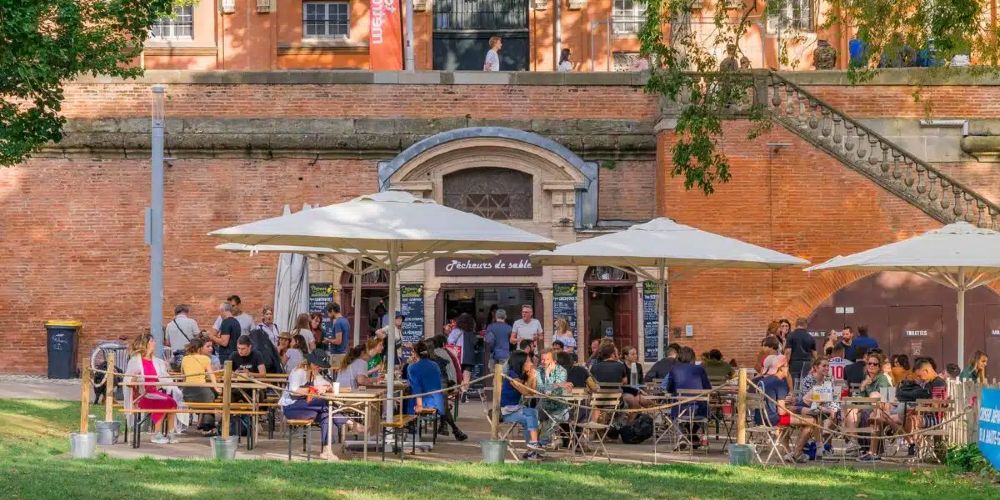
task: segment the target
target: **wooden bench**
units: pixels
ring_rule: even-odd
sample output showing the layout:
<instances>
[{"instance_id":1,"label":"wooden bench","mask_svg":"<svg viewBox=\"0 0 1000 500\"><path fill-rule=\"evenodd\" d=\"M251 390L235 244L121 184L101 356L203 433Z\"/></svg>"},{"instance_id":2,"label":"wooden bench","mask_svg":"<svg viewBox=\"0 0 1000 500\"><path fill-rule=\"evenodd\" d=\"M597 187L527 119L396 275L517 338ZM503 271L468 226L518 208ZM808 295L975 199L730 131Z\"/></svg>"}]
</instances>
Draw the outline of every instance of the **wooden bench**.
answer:
<instances>
[{"instance_id":1,"label":"wooden bench","mask_svg":"<svg viewBox=\"0 0 1000 500\"><path fill-rule=\"evenodd\" d=\"M311 437L310 428L315 424L315 420L311 419L285 419L288 426L288 460L291 461L292 457L292 440L296 430L301 430L303 442L303 446L307 461L311 461Z\"/></svg>"},{"instance_id":2,"label":"wooden bench","mask_svg":"<svg viewBox=\"0 0 1000 500\"><path fill-rule=\"evenodd\" d=\"M385 461L386 447L388 443L387 438L390 433L393 437L393 445L394 453L397 449L402 463L405 454L404 448L405 442L405 437L407 426L416 421L417 417L414 415L397 415L390 421L384 421L381 423L382 431L382 461ZM416 435L414 439L412 452L416 454Z\"/></svg>"},{"instance_id":3,"label":"wooden bench","mask_svg":"<svg viewBox=\"0 0 1000 500\"><path fill-rule=\"evenodd\" d=\"M180 413L195 413L191 407L184 407L186 408L157 410L134 408L122 408L118 411L126 415L134 415L133 420L132 448L139 448L141 440L141 431L142 425L151 414L163 414L174 415ZM258 411L248 408L230 408L230 415L241 416L265 416L269 413L265 411ZM247 429L247 449L252 450L255 442L253 435L253 419L251 419L250 428ZM222 406L220 403L216 409L222 411ZM126 434L128 427L126 421Z\"/></svg>"}]
</instances>

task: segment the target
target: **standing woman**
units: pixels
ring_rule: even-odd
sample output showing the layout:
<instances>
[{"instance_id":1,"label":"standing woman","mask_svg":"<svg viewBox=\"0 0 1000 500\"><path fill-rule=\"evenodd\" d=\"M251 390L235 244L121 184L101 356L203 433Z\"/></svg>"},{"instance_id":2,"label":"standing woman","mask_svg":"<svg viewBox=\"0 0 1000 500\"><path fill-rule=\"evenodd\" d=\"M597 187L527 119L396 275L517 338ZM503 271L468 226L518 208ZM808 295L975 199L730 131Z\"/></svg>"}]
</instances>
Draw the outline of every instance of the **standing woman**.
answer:
<instances>
[{"instance_id":1,"label":"standing woman","mask_svg":"<svg viewBox=\"0 0 1000 500\"><path fill-rule=\"evenodd\" d=\"M981 384L986 384L986 370L988 363L988 356L983 352L977 350L973 355L969 364L961 373L959 379L962 380L971 380Z\"/></svg>"},{"instance_id":2,"label":"standing woman","mask_svg":"<svg viewBox=\"0 0 1000 500\"><path fill-rule=\"evenodd\" d=\"M212 363L209 357L212 351L212 343L203 337L196 337L189 342L184 356L181 363L181 370L185 377L185 382L194 383L204 383L209 379L214 385L218 382L212 368ZM185 401L208 403L214 402L216 398L216 390L208 387L183 387L182 391ZM215 415L211 413L202 414L198 430L202 431L206 437L214 434L215 424Z\"/></svg>"},{"instance_id":3,"label":"standing woman","mask_svg":"<svg viewBox=\"0 0 1000 500\"><path fill-rule=\"evenodd\" d=\"M571 52L569 48L563 48L561 52L559 61L557 69L558 72L571 72L573 68L573 64L570 59Z\"/></svg>"},{"instance_id":4,"label":"standing woman","mask_svg":"<svg viewBox=\"0 0 1000 500\"><path fill-rule=\"evenodd\" d=\"M315 349L315 340L312 332L310 315L307 313L301 313L296 318L294 326L289 333L294 337L296 335L301 335L308 342L308 351L302 351L305 352L310 352Z\"/></svg>"},{"instance_id":5,"label":"standing woman","mask_svg":"<svg viewBox=\"0 0 1000 500\"><path fill-rule=\"evenodd\" d=\"M449 336L449 343L460 346L460 361L463 374L462 389L463 399L476 364L475 347L477 337L475 321L471 315L467 313L462 313L456 320L456 325Z\"/></svg>"},{"instance_id":6,"label":"standing woman","mask_svg":"<svg viewBox=\"0 0 1000 500\"><path fill-rule=\"evenodd\" d=\"M322 329L323 318L322 314L315 312L309 314L309 329L312 334L312 345L311 350L315 350L318 346L322 345L323 327Z\"/></svg>"},{"instance_id":7,"label":"standing woman","mask_svg":"<svg viewBox=\"0 0 1000 500\"><path fill-rule=\"evenodd\" d=\"M262 311L261 323L257 327L266 334L274 347L277 348L278 344L278 339L280 332L278 326L273 321L274 316L273 307L269 306L265 306Z\"/></svg>"},{"instance_id":8,"label":"standing woman","mask_svg":"<svg viewBox=\"0 0 1000 500\"><path fill-rule=\"evenodd\" d=\"M177 410L181 392L174 387L151 385L158 383L161 378L169 380L169 370L165 361L155 356L156 344L150 333L142 333L131 344L131 357L128 361L124 378L131 382L143 380L147 385L128 387L124 396L126 406L130 407L134 403L136 407L145 410L152 410L150 416L155 430L168 414L155 412L155 410ZM153 444L173 444L178 442L174 432L175 426L173 415L165 421L166 434L154 432L152 439Z\"/></svg>"},{"instance_id":9,"label":"standing woman","mask_svg":"<svg viewBox=\"0 0 1000 500\"><path fill-rule=\"evenodd\" d=\"M787 341L787 337L791 330L791 322L787 319L780 319L778 322L778 328L776 336L778 337L779 343L779 352L783 352Z\"/></svg>"},{"instance_id":10,"label":"standing woman","mask_svg":"<svg viewBox=\"0 0 1000 500\"><path fill-rule=\"evenodd\" d=\"M289 374L287 390L282 393L279 404L286 419L306 419L319 420L321 433L322 447L321 458L328 460L338 460L337 456L333 454L332 444L328 442L328 429L330 425L327 400L312 396L330 393L332 388L330 382L321 375L321 370L330 368L326 353L313 352L307 357L307 361L303 363Z\"/></svg>"},{"instance_id":11,"label":"standing woman","mask_svg":"<svg viewBox=\"0 0 1000 500\"><path fill-rule=\"evenodd\" d=\"M563 343L565 353L566 352L574 355L577 345L576 341L573 336L573 332L570 330L568 322L563 318L561 317L555 320L555 331L553 341L557 340Z\"/></svg>"}]
</instances>

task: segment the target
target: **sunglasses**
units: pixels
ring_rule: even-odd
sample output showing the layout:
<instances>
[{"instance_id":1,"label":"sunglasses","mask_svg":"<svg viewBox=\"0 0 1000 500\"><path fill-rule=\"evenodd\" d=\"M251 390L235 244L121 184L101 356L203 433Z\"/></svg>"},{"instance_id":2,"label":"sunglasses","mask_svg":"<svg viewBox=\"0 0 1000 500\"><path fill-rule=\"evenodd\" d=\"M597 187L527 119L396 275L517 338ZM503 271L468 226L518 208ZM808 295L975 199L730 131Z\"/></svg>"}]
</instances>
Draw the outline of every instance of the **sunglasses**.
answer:
<instances>
[{"instance_id":1,"label":"sunglasses","mask_svg":"<svg viewBox=\"0 0 1000 500\"><path fill-rule=\"evenodd\" d=\"M880 366L881 364L882 363L874 362L868 362L867 365L870 366Z\"/></svg>"}]
</instances>

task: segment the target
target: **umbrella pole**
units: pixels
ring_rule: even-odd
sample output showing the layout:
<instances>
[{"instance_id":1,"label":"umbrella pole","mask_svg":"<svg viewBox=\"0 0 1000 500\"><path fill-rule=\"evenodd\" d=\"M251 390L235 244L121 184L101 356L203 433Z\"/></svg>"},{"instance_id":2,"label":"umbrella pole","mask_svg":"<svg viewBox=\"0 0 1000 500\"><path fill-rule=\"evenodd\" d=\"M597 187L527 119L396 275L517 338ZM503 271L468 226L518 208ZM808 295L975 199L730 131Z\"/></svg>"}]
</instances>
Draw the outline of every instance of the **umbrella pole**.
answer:
<instances>
[{"instance_id":1,"label":"umbrella pole","mask_svg":"<svg viewBox=\"0 0 1000 500\"><path fill-rule=\"evenodd\" d=\"M361 314L360 314L362 299L362 259L359 257L354 260L353 274L354 280L353 295L352 299L353 303L353 317L354 345L360 345Z\"/></svg>"},{"instance_id":2,"label":"umbrella pole","mask_svg":"<svg viewBox=\"0 0 1000 500\"><path fill-rule=\"evenodd\" d=\"M658 354L657 359L662 359L665 355L665 345L664 338L665 326L664 322L665 318L665 299L664 295L665 291L665 263L661 261L658 268L657 293L657 313L658 317L657 328L657 336Z\"/></svg>"},{"instance_id":3,"label":"umbrella pole","mask_svg":"<svg viewBox=\"0 0 1000 500\"><path fill-rule=\"evenodd\" d=\"M386 422L392 422L394 405L391 399L394 393L395 371L395 350L396 329L394 320L390 319L387 329L388 350L385 354L387 358L386 384L387 390L387 402L385 410ZM388 257L389 287L389 309L388 313L390 318L393 318L398 305L397 291L398 287L399 255L399 242L391 242Z\"/></svg>"},{"instance_id":4,"label":"umbrella pole","mask_svg":"<svg viewBox=\"0 0 1000 500\"><path fill-rule=\"evenodd\" d=\"M964 352L965 348L964 344L965 326L965 306L966 284L966 276L963 269L959 267L958 285L957 317L958 325L958 347L957 358L958 366L964 367Z\"/></svg>"}]
</instances>

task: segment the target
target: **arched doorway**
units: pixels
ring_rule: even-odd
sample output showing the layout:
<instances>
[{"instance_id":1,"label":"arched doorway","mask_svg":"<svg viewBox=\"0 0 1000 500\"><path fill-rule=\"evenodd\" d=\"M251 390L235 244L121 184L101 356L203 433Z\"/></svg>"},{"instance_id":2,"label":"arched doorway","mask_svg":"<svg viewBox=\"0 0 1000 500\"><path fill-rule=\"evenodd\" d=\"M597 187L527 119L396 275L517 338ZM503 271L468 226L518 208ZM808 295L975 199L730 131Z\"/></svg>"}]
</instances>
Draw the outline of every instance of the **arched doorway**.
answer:
<instances>
[{"instance_id":1,"label":"arched doorway","mask_svg":"<svg viewBox=\"0 0 1000 500\"><path fill-rule=\"evenodd\" d=\"M361 326L360 339L363 343L373 334L375 330L381 327L382 317L387 311L388 297L388 275L384 269L370 270L370 265L366 263L361 267L365 271L361 280ZM356 288L353 274L344 271L341 276L341 306L343 312L353 326L354 318L354 295ZM354 265L353 260L350 264L352 270Z\"/></svg>"},{"instance_id":2,"label":"arched doorway","mask_svg":"<svg viewBox=\"0 0 1000 500\"><path fill-rule=\"evenodd\" d=\"M635 275L616 268L600 266L594 266L587 269L584 276L585 292L586 343L589 352L589 343L596 339L611 337L620 351L626 347L638 347L637 322L637 295Z\"/></svg>"},{"instance_id":3,"label":"arched doorway","mask_svg":"<svg viewBox=\"0 0 1000 500\"><path fill-rule=\"evenodd\" d=\"M946 364L957 360L957 296L954 290L911 273L899 272L881 272L860 279L835 292L810 314L809 328L818 341L823 342L831 329L866 326L871 337L877 340L881 349L888 354L906 354L912 359L917 356L929 356L935 360L940 371L944 371ZM980 287L966 294L965 360L976 350L986 352L992 360L1000 358L1000 295L987 287ZM990 376L1000 376L1000 364L990 363Z\"/></svg>"}]
</instances>

